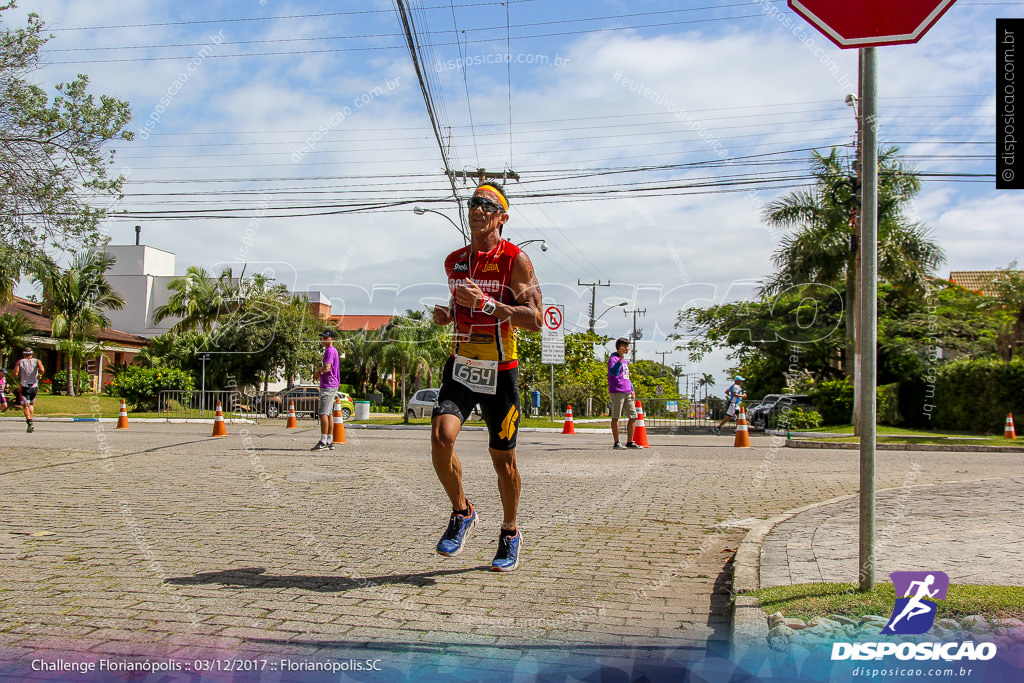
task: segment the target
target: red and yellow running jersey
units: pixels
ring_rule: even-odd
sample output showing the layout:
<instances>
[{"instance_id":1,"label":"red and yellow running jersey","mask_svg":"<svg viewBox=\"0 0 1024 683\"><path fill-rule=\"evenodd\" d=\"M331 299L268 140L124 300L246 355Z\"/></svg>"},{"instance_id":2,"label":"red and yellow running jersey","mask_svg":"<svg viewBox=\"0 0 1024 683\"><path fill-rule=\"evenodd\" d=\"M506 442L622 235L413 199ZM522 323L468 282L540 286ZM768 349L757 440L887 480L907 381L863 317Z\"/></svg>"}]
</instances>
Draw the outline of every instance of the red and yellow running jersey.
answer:
<instances>
[{"instance_id":1,"label":"red and yellow running jersey","mask_svg":"<svg viewBox=\"0 0 1024 683\"><path fill-rule=\"evenodd\" d=\"M449 254L445 261L445 268L453 300L456 288L464 283L467 277L472 279L485 294L502 303L512 305L516 303L510 284L513 267L521 249L507 240L503 240L489 252L472 252L471 244ZM468 358L499 361L499 369L506 369L518 366L515 327L479 310L474 310L453 303L454 311L453 352Z\"/></svg>"}]
</instances>

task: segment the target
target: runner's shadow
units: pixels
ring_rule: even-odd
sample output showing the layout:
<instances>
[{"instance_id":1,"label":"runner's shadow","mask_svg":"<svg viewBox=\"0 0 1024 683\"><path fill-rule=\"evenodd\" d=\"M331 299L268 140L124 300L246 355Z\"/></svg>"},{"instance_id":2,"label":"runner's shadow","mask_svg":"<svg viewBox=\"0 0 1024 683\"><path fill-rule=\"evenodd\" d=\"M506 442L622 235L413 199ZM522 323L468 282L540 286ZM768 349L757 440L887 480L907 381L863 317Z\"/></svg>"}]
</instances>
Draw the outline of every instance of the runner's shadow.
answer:
<instances>
[{"instance_id":1,"label":"runner's shadow","mask_svg":"<svg viewBox=\"0 0 1024 683\"><path fill-rule=\"evenodd\" d=\"M414 574L399 574L383 576L360 577L292 575L268 575L265 568L255 567L199 573L193 576L169 578L165 582L175 585L193 585L216 584L241 588L298 588L321 592L340 592L361 588L369 588L385 585L399 584L420 587L436 585L434 577L481 571L491 568L483 565L476 567L426 572Z\"/></svg>"}]
</instances>

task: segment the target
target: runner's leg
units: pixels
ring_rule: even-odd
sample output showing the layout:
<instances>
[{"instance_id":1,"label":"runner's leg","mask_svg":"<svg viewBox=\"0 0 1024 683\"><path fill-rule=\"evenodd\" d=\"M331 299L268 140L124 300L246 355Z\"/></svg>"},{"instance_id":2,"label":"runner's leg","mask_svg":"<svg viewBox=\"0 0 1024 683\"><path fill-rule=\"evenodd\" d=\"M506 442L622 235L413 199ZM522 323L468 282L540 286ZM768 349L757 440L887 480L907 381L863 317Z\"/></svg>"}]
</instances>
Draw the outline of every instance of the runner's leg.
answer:
<instances>
[{"instance_id":1,"label":"runner's leg","mask_svg":"<svg viewBox=\"0 0 1024 683\"><path fill-rule=\"evenodd\" d=\"M446 493L451 501L453 510L465 510L468 506L462 483L462 467L454 449L456 439L461 429L462 421L458 416L450 414L433 415L431 422L431 449L432 461L435 472Z\"/></svg>"},{"instance_id":2,"label":"runner's leg","mask_svg":"<svg viewBox=\"0 0 1024 683\"><path fill-rule=\"evenodd\" d=\"M515 449L505 451L489 448L493 466L497 474L499 493L503 509L503 528L511 529L516 527L516 521L518 506L521 490L521 478L516 465Z\"/></svg>"}]
</instances>

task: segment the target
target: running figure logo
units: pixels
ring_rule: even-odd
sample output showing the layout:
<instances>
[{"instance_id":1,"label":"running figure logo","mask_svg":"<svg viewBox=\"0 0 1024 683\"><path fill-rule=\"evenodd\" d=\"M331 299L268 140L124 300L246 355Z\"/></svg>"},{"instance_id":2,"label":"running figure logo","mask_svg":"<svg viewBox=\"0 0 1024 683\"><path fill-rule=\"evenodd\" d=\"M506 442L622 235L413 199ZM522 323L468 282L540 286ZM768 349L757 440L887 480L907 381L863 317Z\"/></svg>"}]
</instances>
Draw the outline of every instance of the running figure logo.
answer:
<instances>
[{"instance_id":1,"label":"running figure logo","mask_svg":"<svg viewBox=\"0 0 1024 683\"><path fill-rule=\"evenodd\" d=\"M894 634L913 635L925 633L933 626L937 606L934 600L945 600L949 584L949 577L941 571L913 572L891 572L896 595L894 610L889 622L881 632L883 634Z\"/></svg>"}]
</instances>

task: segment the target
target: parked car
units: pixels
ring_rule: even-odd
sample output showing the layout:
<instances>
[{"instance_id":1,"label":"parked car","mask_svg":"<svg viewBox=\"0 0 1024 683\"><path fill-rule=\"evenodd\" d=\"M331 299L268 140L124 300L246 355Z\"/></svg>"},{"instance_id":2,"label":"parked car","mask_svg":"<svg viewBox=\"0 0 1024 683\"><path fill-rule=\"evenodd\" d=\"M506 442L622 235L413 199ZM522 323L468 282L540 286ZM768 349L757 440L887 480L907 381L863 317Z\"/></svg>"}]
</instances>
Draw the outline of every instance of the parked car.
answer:
<instances>
[{"instance_id":1,"label":"parked car","mask_svg":"<svg viewBox=\"0 0 1024 683\"><path fill-rule=\"evenodd\" d=\"M747 421L751 427L761 428L759 417L765 413L784 395L782 394L770 394L761 399L759 404L754 406L747 411Z\"/></svg>"},{"instance_id":2,"label":"parked car","mask_svg":"<svg viewBox=\"0 0 1024 683\"><path fill-rule=\"evenodd\" d=\"M437 404L439 388L430 388L417 391L408 402L406 408L406 413L410 419L421 417L430 417L434 408ZM472 419L480 419L481 415L479 411L479 406L474 406L471 416Z\"/></svg>"},{"instance_id":3,"label":"parked car","mask_svg":"<svg viewBox=\"0 0 1024 683\"><path fill-rule=\"evenodd\" d=\"M437 404L438 388L428 388L416 392L408 402L406 410L408 417L411 419L419 417L429 417L433 409Z\"/></svg>"},{"instance_id":4,"label":"parked car","mask_svg":"<svg viewBox=\"0 0 1024 683\"><path fill-rule=\"evenodd\" d=\"M257 408L263 411L271 419L283 414L287 415L290 405L294 404L297 417L307 416L318 420L318 412L320 390L319 386L297 386L289 389L285 389L266 396L264 402L257 401ZM348 420L354 412L354 402L349 394L340 391L336 394L341 400L341 410L343 419Z\"/></svg>"},{"instance_id":5,"label":"parked car","mask_svg":"<svg viewBox=\"0 0 1024 683\"><path fill-rule=\"evenodd\" d=\"M788 394L782 396L779 400L774 403L771 408L765 411L761 414L760 419L764 428L771 426L773 419L777 416L781 417L784 412L793 408L812 410L816 409L809 396L802 394Z\"/></svg>"}]
</instances>

